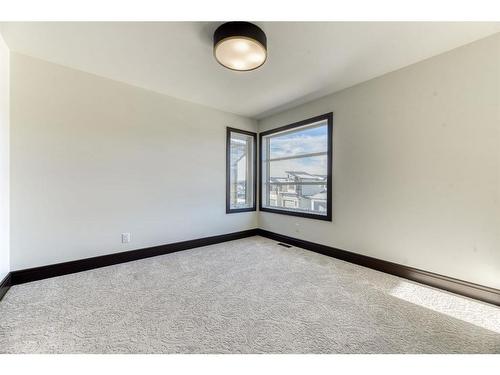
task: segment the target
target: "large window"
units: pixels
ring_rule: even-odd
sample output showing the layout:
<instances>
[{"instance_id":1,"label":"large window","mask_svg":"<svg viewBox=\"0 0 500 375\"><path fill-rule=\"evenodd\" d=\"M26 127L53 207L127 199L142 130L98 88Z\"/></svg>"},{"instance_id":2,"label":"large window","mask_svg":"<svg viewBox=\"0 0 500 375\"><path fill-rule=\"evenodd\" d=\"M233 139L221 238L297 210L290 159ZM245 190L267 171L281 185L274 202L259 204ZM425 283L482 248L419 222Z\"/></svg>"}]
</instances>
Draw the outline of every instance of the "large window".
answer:
<instances>
[{"instance_id":1,"label":"large window","mask_svg":"<svg viewBox=\"0 0 500 375\"><path fill-rule=\"evenodd\" d=\"M227 132L226 155L226 212L229 213L252 211L256 211L256 165L257 135L254 133L227 127Z\"/></svg>"},{"instance_id":2,"label":"large window","mask_svg":"<svg viewBox=\"0 0 500 375\"><path fill-rule=\"evenodd\" d=\"M265 211L331 221L332 215L331 202L332 148L332 112L317 117L268 131L260 134L260 150L261 166L260 170L261 182L260 210Z\"/></svg>"}]
</instances>

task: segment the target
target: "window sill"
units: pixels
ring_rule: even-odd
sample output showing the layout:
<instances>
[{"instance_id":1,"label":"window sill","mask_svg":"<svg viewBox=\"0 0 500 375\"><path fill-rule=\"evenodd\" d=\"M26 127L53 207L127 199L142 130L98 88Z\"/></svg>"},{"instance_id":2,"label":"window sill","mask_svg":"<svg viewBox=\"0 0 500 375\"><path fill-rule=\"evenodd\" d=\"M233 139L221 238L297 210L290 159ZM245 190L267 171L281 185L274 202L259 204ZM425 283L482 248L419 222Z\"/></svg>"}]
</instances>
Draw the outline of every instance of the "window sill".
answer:
<instances>
[{"instance_id":1,"label":"window sill","mask_svg":"<svg viewBox=\"0 0 500 375\"><path fill-rule=\"evenodd\" d=\"M331 214L325 215L321 215L296 211L291 211L276 209L269 208L263 207L259 207L259 211L285 215L298 217L326 221L332 221L332 216Z\"/></svg>"}]
</instances>

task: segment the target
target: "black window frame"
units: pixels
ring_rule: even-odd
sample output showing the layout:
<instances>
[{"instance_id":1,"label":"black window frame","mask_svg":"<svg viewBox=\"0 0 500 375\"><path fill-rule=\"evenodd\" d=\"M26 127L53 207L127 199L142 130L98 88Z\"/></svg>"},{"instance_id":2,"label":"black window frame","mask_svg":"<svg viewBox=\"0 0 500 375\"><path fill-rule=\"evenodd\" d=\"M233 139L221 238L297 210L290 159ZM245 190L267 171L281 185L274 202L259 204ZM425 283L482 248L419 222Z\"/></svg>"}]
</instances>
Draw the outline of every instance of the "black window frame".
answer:
<instances>
[{"instance_id":1,"label":"black window frame","mask_svg":"<svg viewBox=\"0 0 500 375\"><path fill-rule=\"evenodd\" d=\"M332 187L333 165L333 111L325 114L306 119L301 121L290 124L259 133L259 211L312 219L327 221L332 221ZM262 169L263 156L262 158L263 148L262 140L264 136L266 136L304 126L316 122L327 120L327 203L327 215L319 215L319 214L285 210L265 207L262 206L263 199L262 195L263 193L262 189L263 183Z\"/></svg>"},{"instance_id":2,"label":"black window frame","mask_svg":"<svg viewBox=\"0 0 500 375\"><path fill-rule=\"evenodd\" d=\"M258 178L257 171L257 133L235 128L230 127L226 127L226 214L255 211L257 210L257 182ZM251 136L253 137L253 170L253 206L246 208L231 208L230 195L230 146L231 133L238 133Z\"/></svg>"}]
</instances>

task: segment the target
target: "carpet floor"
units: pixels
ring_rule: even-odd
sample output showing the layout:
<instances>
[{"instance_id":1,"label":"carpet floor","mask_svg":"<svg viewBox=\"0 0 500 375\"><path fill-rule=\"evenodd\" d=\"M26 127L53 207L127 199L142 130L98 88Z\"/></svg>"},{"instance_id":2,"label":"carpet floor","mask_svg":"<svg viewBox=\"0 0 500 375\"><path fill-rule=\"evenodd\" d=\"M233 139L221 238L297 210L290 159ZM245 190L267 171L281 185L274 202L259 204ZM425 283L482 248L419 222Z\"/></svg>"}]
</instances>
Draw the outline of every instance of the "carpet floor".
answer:
<instances>
[{"instance_id":1,"label":"carpet floor","mask_svg":"<svg viewBox=\"0 0 500 375\"><path fill-rule=\"evenodd\" d=\"M0 303L0 352L5 353L500 353L500 308L407 281L403 279L294 247L285 249L274 241L260 237L244 239L44 280L12 287Z\"/></svg>"}]
</instances>

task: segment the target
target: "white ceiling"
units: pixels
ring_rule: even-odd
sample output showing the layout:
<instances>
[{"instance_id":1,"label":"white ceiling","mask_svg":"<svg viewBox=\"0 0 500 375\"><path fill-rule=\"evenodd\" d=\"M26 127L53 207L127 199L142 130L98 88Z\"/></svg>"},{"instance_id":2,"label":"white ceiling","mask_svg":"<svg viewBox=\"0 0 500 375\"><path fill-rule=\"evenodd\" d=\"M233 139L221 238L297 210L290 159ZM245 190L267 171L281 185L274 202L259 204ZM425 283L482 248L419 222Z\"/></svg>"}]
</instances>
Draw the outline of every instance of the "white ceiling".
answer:
<instances>
[{"instance_id":1,"label":"white ceiling","mask_svg":"<svg viewBox=\"0 0 500 375\"><path fill-rule=\"evenodd\" d=\"M259 118L345 88L422 60L500 31L500 23L446 22L412 22L408 23L370 22L256 22L267 33L269 57L265 65L256 71L246 72L234 72L221 67L214 59L212 53L212 35L219 22L119 22L89 23L69 22L64 23L48 22L41 23L29 22L25 23L2 23L2 33L11 50L186 100L253 118Z\"/></svg>"}]
</instances>

